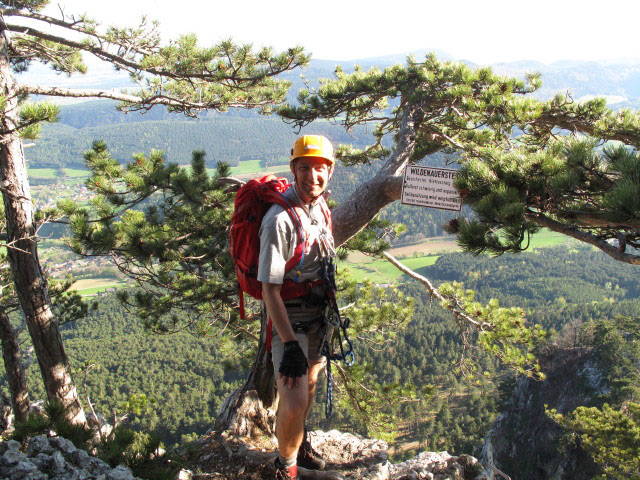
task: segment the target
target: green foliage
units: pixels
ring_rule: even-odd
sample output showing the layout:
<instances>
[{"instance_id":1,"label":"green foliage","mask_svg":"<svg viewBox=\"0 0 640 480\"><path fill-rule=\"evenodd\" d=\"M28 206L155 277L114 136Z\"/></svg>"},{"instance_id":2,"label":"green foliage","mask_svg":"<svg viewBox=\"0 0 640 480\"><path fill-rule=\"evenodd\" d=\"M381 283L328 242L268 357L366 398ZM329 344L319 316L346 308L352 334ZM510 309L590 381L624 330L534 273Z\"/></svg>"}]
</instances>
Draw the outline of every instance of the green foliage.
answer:
<instances>
[{"instance_id":1,"label":"green foliage","mask_svg":"<svg viewBox=\"0 0 640 480\"><path fill-rule=\"evenodd\" d=\"M84 427L86 426L74 424L65 418L64 413L64 408L60 403L54 402L46 402L43 413L37 412L30 413L28 419L23 422L16 422L15 429L12 435L12 438L19 441L23 441L30 437L42 434L48 434L51 430L55 432L59 435L69 440L78 448L87 449L91 440L96 433L91 430Z\"/></svg>"},{"instance_id":2,"label":"green foliage","mask_svg":"<svg viewBox=\"0 0 640 480\"><path fill-rule=\"evenodd\" d=\"M21 138L35 140L39 135L42 122L54 122L58 120L59 112L59 107L54 104L46 102L41 102L37 103L27 103L22 106L19 113L20 123L19 127Z\"/></svg>"},{"instance_id":3,"label":"green foliage","mask_svg":"<svg viewBox=\"0 0 640 480\"><path fill-rule=\"evenodd\" d=\"M71 246L78 253L121 257L118 268L142 287L131 295L125 290L120 298L142 318L147 328L158 333L170 333L185 328L204 334L224 329L238 317L230 307L237 295L232 279L236 277L227 248L226 228L230 220L233 194L226 193L217 179L228 174L228 167L222 163L211 178L206 171L203 152L195 152L189 169L166 163L161 152L153 150L149 157L137 155L135 161L123 167L109 154L104 143L97 142L84 156L93 175L87 180L87 187L95 194L89 207L81 207L71 202L63 202L58 207L68 216L73 235ZM132 208L144 204L144 211Z\"/></svg>"},{"instance_id":4,"label":"green foliage","mask_svg":"<svg viewBox=\"0 0 640 480\"><path fill-rule=\"evenodd\" d=\"M173 480L180 467L167 461L160 452L163 447L160 437L154 433L144 433L136 432L122 425L118 425L107 437L102 439L97 446L97 456L106 462L112 467L123 464L129 467L135 476L151 480Z\"/></svg>"},{"instance_id":5,"label":"green foliage","mask_svg":"<svg viewBox=\"0 0 640 480\"><path fill-rule=\"evenodd\" d=\"M611 478L635 480L640 479L638 468L640 461L640 404L629 402L623 404L620 409L616 409L605 403L601 408L579 407L568 415L559 414L555 409L548 410L547 414L562 426L572 432L574 441L584 448L602 468L603 474L599 478L606 479Z\"/></svg>"},{"instance_id":6,"label":"green foliage","mask_svg":"<svg viewBox=\"0 0 640 480\"><path fill-rule=\"evenodd\" d=\"M123 163L131 159L135 153L160 149L164 151L166 156L181 164L188 164L194 149L207 151L207 167L214 167L219 160L236 167L241 161L259 159L266 161L270 165L288 164L288 158L282 160L283 154L289 151L296 136L295 132L278 118L253 115L246 117L237 111L222 114L214 112L203 113L198 120L187 119L175 113L168 113L164 107L157 107L145 114L133 112L126 114L116 111L114 103L106 100L61 106L59 123L44 125L41 137L33 147L24 151L31 167L84 167L83 157L79 154L92 146L94 139L102 139L108 145L113 156ZM336 143L350 141L364 146L370 139L364 128L356 129L351 136L338 127L327 123L320 123L306 129L309 133L323 134Z\"/></svg>"},{"instance_id":7,"label":"green foliage","mask_svg":"<svg viewBox=\"0 0 640 480\"><path fill-rule=\"evenodd\" d=\"M466 323L459 314L455 316L463 332L474 326L478 329L477 345L498 358L506 365L516 368L519 373L541 380L545 378L539 363L534 354L535 349L545 337L546 333L540 325L526 326L525 312L522 308L514 307L505 308L499 306L498 299L491 299L485 306L475 300L475 292L471 290L465 290L464 285L458 282L440 284L438 291L445 298L443 307L455 306L469 318ZM472 359L467 357L463 365L468 366L473 370L477 369Z\"/></svg>"},{"instance_id":8,"label":"green foliage","mask_svg":"<svg viewBox=\"0 0 640 480\"><path fill-rule=\"evenodd\" d=\"M640 244L636 233L640 208L640 162L637 152L623 145L600 147L597 140L572 136L552 141L543 149L532 151L526 146L509 151L499 152L488 150L481 151L478 156L465 161L456 178L456 187L467 193L464 202L474 210L475 218L468 220L461 219L451 223L449 230L457 234L461 245L466 250L477 254L486 251L495 254L520 251L527 248L531 236L543 225L600 246L606 241L615 241L621 254L629 247L637 248Z\"/></svg>"},{"instance_id":9,"label":"green foliage","mask_svg":"<svg viewBox=\"0 0 640 480\"><path fill-rule=\"evenodd\" d=\"M403 224L397 223L392 223L387 220L382 220L375 218L362 230L340 247L344 250L338 254L342 258L346 258L347 251L357 251L371 255L379 255L385 250L389 248L390 244L384 238L391 240L397 238L405 232L406 228Z\"/></svg>"},{"instance_id":10,"label":"green foliage","mask_svg":"<svg viewBox=\"0 0 640 480\"><path fill-rule=\"evenodd\" d=\"M160 436L155 433L136 432L121 424L117 425L107 436L100 436L98 442L96 432L82 425L76 425L69 422L64 416L64 408L59 403L47 402L43 413L36 412L30 414L27 420L16 423L12 438L22 442L31 437L43 434L48 435L52 431L58 435L69 440L78 448L86 450L95 449L95 454L113 467L123 464L129 467L135 476L151 480L173 479L179 467L174 464L167 463L167 458L162 455L160 451L163 447ZM128 407L140 414L141 405L146 405L146 397L142 395L132 395Z\"/></svg>"},{"instance_id":11,"label":"green foliage","mask_svg":"<svg viewBox=\"0 0 640 480\"><path fill-rule=\"evenodd\" d=\"M396 65L382 70L373 68L367 72L357 68L353 74L347 74L338 68L333 79L323 81L316 91L301 90L298 99L300 105L281 107L278 112L285 120L301 127L318 118L336 119L348 130L357 125L372 123L376 142L363 150L343 146L338 151L344 164L367 163L390 154L390 150L383 145L383 137L392 134L396 143L405 140L397 136L405 116L410 117L415 129L415 149L411 159L417 161L432 153L458 145L458 140L474 145L490 145L508 138L512 127L524 113L536 108L529 100L517 100L516 97L533 91L540 86L539 76L529 75L525 81L496 75L488 68L472 69L461 63L438 61L433 53L420 62L408 57L406 66Z\"/></svg>"},{"instance_id":12,"label":"green foliage","mask_svg":"<svg viewBox=\"0 0 640 480\"><path fill-rule=\"evenodd\" d=\"M607 396L608 400L617 405L621 404L625 399L635 399L640 398L640 370L638 363L640 356L640 326L637 320L623 316L618 316L614 320L600 319L588 323L584 328L586 334L593 339L591 343L594 348L594 355L604 374L611 391Z\"/></svg>"}]
</instances>

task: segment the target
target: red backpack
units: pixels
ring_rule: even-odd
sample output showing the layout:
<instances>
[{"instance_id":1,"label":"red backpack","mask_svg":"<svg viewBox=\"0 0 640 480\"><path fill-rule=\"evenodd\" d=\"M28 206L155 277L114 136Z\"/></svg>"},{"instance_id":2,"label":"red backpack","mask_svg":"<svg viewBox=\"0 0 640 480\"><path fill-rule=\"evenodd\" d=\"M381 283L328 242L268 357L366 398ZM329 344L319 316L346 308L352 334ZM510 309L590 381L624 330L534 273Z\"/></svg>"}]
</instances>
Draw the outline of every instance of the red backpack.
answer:
<instances>
[{"instance_id":1,"label":"red backpack","mask_svg":"<svg viewBox=\"0 0 640 480\"><path fill-rule=\"evenodd\" d=\"M273 203L281 205L289 215L296 228L298 240L294 255L286 263L284 271L288 272L295 268L300 269L307 249L307 235L302 226L300 215L306 215L301 207L292 204L283 194L291 185L287 179L267 174L267 176L249 181L239 189L236 195L230 230L230 252L234 262L238 281L241 318L244 318L244 291L256 299L262 299L262 284L257 279L260 245L259 232L263 217ZM295 280L286 279L280 292L282 299L286 300L302 296L310 292L310 289L318 284L307 282L300 283ZM330 213L323 196L319 200L329 228L331 229Z\"/></svg>"}]
</instances>

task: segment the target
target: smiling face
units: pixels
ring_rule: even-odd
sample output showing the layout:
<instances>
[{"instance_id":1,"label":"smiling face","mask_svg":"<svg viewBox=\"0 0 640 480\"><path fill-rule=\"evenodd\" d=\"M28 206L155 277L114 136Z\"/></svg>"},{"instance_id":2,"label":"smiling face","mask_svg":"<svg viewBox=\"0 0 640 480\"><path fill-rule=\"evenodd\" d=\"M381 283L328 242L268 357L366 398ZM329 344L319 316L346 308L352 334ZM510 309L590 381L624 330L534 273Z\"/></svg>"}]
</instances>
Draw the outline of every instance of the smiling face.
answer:
<instances>
[{"instance_id":1,"label":"smiling face","mask_svg":"<svg viewBox=\"0 0 640 480\"><path fill-rule=\"evenodd\" d=\"M332 166L326 159L318 157L300 157L292 162L291 166L291 170L294 175L296 186L296 191L301 200L308 205L317 197L323 193L326 189L333 170Z\"/></svg>"}]
</instances>

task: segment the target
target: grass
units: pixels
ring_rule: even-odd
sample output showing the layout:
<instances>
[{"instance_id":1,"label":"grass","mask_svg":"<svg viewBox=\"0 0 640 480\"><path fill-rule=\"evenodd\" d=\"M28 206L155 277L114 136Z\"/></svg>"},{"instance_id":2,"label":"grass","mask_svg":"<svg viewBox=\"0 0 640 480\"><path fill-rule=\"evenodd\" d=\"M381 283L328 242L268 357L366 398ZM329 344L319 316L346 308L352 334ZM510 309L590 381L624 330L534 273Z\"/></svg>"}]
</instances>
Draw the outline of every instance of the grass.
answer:
<instances>
[{"instance_id":1,"label":"grass","mask_svg":"<svg viewBox=\"0 0 640 480\"><path fill-rule=\"evenodd\" d=\"M77 290L81 296L93 295L114 287L121 287L125 285L125 283L116 279L107 277L98 277L79 280L74 283L71 288Z\"/></svg>"},{"instance_id":2,"label":"grass","mask_svg":"<svg viewBox=\"0 0 640 480\"><path fill-rule=\"evenodd\" d=\"M119 288L124 287L127 283L121 282L113 284L100 286L98 287L88 288L77 291L82 296L92 296L112 288Z\"/></svg>"},{"instance_id":3,"label":"grass","mask_svg":"<svg viewBox=\"0 0 640 480\"><path fill-rule=\"evenodd\" d=\"M53 168L28 168L28 174L30 177L45 178L57 178L59 171ZM65 168L64 171L66 177L71 178L85 178L89 176L89 170L81 169Z\"/></svg>"},{"instance_id":4,"label":"grass","mask_svg":"<svg viewBox=\"0 0 640 480\"><path fill-rule=\"evenodd\" d=\"M261 160L247 160L239 162L238 166L231 168L232 174L237 175L255 174L267 171L274 172L287 171L289 168L288 164L278 165L272 166L266 169L261 166ZM89 175L89 170L81 169L65 168L65 183L70 184L78 183L78 179L86 179ZM57 178L59 173L57 169L51 168L29 168L28 173L30 177L39 178ZM214 168L207 169L210 174L216 170Z\"/></svg>"},{"instance_id":5,"label":"grass","mask_svg":"<svg viewBox=\"0 0 640 480\"><path fill-rule=\"evenodd\" d=\"M265 169L261 165L261 160L247 160L245 161L241 161L238 166L231 168L232 174L237 175L254 174L263 172L267 171L272 172L276 172L290 169L289 168L288 165L283 165L271 166Z\"/></svg>"},{"instance_id":6,"label":"grass","mask_svg":"<svg viewBox=\"0 0 640 480\"><path fill-rule=\"evenodd\" d=\"M354 255L356 261L348 261L340 265L344 268L348 268L353 278L358 282L369 280L375 283L390 283L399 281L404 275L389 262L383 259L377 259L370 257ZM544 229L537 234L531 240L530 249L552 247L567 242L570 237ZM403 264L415 271L423 267L433 265L440 256L432 254L430 255L408 256L399 259ZM436 243L431 239L419 244L398 248L394 250L414 251L424 253L428 253L442 248L443 242Z\"/></svg>"},{"instance_id":7,"label":"grass","mask_svg":"<svg viewBox=\"0 0 640 480\"><path fill-rule=\"evenodd\" d=\"M369 280L375 283L392 283L398 281L404 274L389 262L383 259L370 259L369 261L356 263L352 263L346 262L341 265L342 268L348 268L352 278L359 282ZM410 257L401 259L401 262L413 270L434 264L440 255L427 255L429 256Z\"/></svg>"},{"instance_id":8,"label":"grass","mask_svg":"<svg viewBox=\"0 0 640 480\"><path fill-rule=\"evenodd\" d=\"M65 168L65 174L67 177L74 178L85 178L89 176L89 170L81 169L79 169Z\"/></svg>"},{"instance_id":9,"label":"grass","mask_svg":"<svg viewBox=\"0 0 640 480\"><path fill-rule=\"evenodd\" d=\"M246 160L240 162L238 166L234 167L231 167L231 171L232 175L243 175L258 174L264 172L281 172L290 170L288 164L284 165L277 165L271 166L265 169L261 165L261 160ZM216 169L212 168L208 168L207 170L210 175L214 173Z\"/></svg>"},{"instance_id":10,"label":"grass","mask_svg":"<svg viewBox=\"0 0 640 480\"><path fill-rule=\"evenodd\" d=\"M30 177L49 178L53 178L57 177L57 170L53 168L28 168L28 174Z\"/></svg>"},{"instance_id":11,"label":"grass","mask_svg":"<svg viewBox=\"0 0 640 480\"><path fill-rule=\"evenodd\" d=\"M543 248L547 247L554 246L564 243L571 239L565 235L545 229L543 229L532 237L531 241L530 248Z\"/></svg>"}]
</instances>

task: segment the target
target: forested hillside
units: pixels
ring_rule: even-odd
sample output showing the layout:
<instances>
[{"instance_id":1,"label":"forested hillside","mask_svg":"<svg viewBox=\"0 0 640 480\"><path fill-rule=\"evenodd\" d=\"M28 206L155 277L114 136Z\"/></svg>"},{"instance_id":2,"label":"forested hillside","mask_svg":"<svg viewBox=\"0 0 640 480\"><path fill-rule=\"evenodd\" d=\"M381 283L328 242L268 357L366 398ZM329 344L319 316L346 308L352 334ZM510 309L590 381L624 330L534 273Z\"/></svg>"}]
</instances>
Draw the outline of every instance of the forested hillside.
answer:
<instances>
[{"instance_id":1,"label":"forested hillside","mask_svg":"<svg viewBox=\"0 0 640 480\"><path fill-rule=\"evenodd\" d=\"M30 168L61 167L84 168L82 152L90 148L93 141L101 139L106 142L115 157L122 162L130 161L134 153L147 152L153 149L163 150L169 162L188 164L193 150L203 150L207 152L207 165L214 166L217 161L224 161L234 166L240 161L256 159L279 164L286 163L289 150L296 136L292 128L276 117L246 116L226 114L212 114L201 119L191 120L169 114L158 113L153 121L135 113L125 115L116 111L112 102L92 102L92 108L86 109L87 105L65 107L61 123L50 124L43 127L43 134L26 153ZM368 141L363 129L357 129L353 138L342 129L324 121L313 126L313 131L326 135L338 143L353 143L361 146ZM108 123L113 114L119 120L123 118L131 121ZM107 122L96 124L95 117L102 118L103 113Z\"/></svg>"},{"instance_id":2,"label":"forested hillside","mask_svg":"<svg viewBox=\"0 0 640 480\"><path fill-rule=\"evenodd\" d=\"M97 297L100 307L87 318L63 329L63 335L83 400L89 396L97 411L110 416L113 410L125 411L124 405L131 395L145 394L150 401L148 412L135 418L134 425L158 430L169 445L183 437L203 433L211 427L220 403L242 380L246 373L240 356L233 356L216 338L201 338L185 333L161 336L146 334L139 321L126 312L111 293ZM415 282L407 282L403 288L416 298L416 312L408 327L393 344L374 351L355 341L357 366L370 365L370 374L383 383L414 383L419 389L435 386L432 394L392 406L390 412L399 415L399 441L412 449L446 450L459 453L477 452L505 396L509 395L512 375L497 367L495 360L475 350L466 352L477 360L479 368L473 377L460 374L459 365L463 349L457 327L448 313L431 303L423 288ZM572 323L614 317L619 314L640 316L638 278L632 266L622 265L589 248L557 247L492 259L456 253L441 256L435 264L423 272L436 281L464 280L467 286L475 289L481 301L497 296L506 304L527 306L529 321L560 332ZM343 394L339 394L333 420L324 420L324 406L321 400L312 415L312 426L367 432L358 417L346 409ZM37 369L33 364L28 371L35 398L42 398L43 393ZM325 396L321 386L320 400Z\"/></svg>"}]
</instances>

